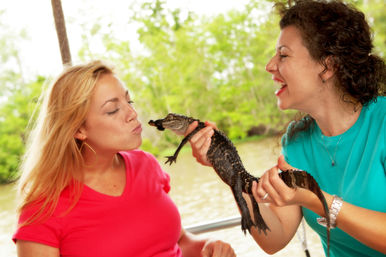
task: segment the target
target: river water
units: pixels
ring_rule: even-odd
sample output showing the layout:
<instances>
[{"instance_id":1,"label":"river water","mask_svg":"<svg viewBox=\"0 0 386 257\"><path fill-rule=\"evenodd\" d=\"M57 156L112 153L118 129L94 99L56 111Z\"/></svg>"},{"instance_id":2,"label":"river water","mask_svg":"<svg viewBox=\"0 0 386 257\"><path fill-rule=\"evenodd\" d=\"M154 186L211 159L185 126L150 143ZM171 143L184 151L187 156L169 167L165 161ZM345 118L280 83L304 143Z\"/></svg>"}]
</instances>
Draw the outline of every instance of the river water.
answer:
<instances>
[{"instance_id":1,"label":"river water","mask_svg":"<svg viewBox=\"0 0 386 257\"><path fill-rule=\"evenodd\" d=\"M160 162L165 171L169 173L171 177L171 191L169 193L177 205L181 214L183 226L188 226L235 216L239 215L238 209L231 192L228 186L224 184L212 169L198 164L192 156L190 150L181 153L178 158L177 163L170 166L163 164L166 159L160 158ZM273 255L268 255L261 250L250 235L244 235L241 230L240 225L235 227L199 235L202 237L209 237L223 240L230 243L236 251L237 256L246 257L265 256L286 257L305 256L300 242L296 236L285 249ZM280 150L277 144L277 139L268 138L257 141L238 144L237 148L244 165L251 174L258 176L267 169L275 165L276 159ZM0 257L16 257L16 253L15 246L11 240L11 236L16 226L16 218L15 209L16 203L14 185L7 185L5 186L0 186ZM308 247L312 257L320 257L324 256L321 244L317 234L306 225L306 231Z\"/></svg>"}]
</instances>

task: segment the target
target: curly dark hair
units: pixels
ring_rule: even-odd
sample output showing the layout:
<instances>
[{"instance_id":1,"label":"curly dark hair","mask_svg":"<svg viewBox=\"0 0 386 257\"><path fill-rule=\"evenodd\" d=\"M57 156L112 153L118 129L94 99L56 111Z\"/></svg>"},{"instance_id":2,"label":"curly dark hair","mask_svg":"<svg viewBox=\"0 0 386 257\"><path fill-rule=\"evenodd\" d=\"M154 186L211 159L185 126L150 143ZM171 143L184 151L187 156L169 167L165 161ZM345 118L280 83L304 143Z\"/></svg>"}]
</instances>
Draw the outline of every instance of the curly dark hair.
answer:
<instances>
[{"instance_id":1,"label":"curly dark hair","mask_svg":"<svg viewBox=\"0 0 386 257\"><path fill-rule=\"evenodd\" d=\"M280 25L281 29L291 25L295 26L300 31L304 44L309 51L312 58L322 64L327 69L327 61L330 61L335 71L335 76L336 86L342 93L342 100L351 102L356 106L357 104L366 105L372 101L376 101L376 96L385 95L386 73L385 63L383 59L371 53L373 48L371 30L367 22L363 13L357 10L352 6L339 1L309 0L297 0L293 6L288 7L283 4L277 4L276 6L281 16ZM314 122L313 118L308 115L297 122L305 123L298 126L294 126L294 131L290 131L289 139L300 130L307 130Z\"/></svg>"}]
</instances>

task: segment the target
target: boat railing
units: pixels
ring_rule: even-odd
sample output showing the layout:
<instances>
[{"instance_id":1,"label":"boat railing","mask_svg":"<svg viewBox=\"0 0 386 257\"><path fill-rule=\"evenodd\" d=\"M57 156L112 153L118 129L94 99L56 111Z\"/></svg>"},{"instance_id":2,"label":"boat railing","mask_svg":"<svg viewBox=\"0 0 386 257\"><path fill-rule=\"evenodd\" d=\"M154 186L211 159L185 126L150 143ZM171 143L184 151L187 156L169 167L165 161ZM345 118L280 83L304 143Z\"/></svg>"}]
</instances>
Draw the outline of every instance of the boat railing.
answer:
<instances>
[{"instance_id":1,"label":"boat railing","mask_svg":"<svg viewBox=\"0 0 386 257\"><path fill-rule=\"evenodd\" d=\"M241 225L241 218L240 216L236 216L234 217L230 217L209 222L197 224L185 227L185 230L194 234L198 234L210 232L228 228ZM305 253L306 257L310 257L310 255L307 244L306 235L305 224L304 219L303 219L300 226L298 231L297 232L298 239L300 240L303 250Z\"/></svg>"},{"instance_id":2,"label":"boat railing","mask_svg":"<svg viewBox=\"0 0 386 257\"><path fill-rule=\"evenodd\" d=\"M232 227L237 226L241 224L241 218L240 216L236 216L234 217L230 217L213 221L205 223L197 224L185 227L185 231L186 230L194 234L198 234L203 233L215 231Z\"/></svg>"}]
</instances>

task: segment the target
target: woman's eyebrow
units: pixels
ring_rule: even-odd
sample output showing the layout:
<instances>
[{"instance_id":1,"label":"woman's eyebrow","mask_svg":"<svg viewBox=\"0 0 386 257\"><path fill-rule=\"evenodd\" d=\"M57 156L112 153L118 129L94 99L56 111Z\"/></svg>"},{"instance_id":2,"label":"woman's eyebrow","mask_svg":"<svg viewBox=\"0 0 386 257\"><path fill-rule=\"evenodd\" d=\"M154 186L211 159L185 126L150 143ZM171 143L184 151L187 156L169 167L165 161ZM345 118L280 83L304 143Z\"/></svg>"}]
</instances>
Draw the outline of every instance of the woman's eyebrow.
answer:
<instances>
[{"instance_id":1,"label":"woman's eyebrow","mask_svg":"<svg viewBox=\"0 0 386 257\"><path fill-rule=\"evenodd\" d=\"M291 50L290 49L290 48L285 45L281 45L277 47L277 51L279 51L283 49L284 48Z\"/></svg>"},{"instance_id":2,"label":"woman's eyebrow","mask_svg":"<svg viewBox=\"0 0 386 257\"><path fill-rule=\"evenodd\" d=\"M120 100L116 97L109 99L104 102L101 106L101 108L105 105L110 102L117 102Z\"/></svg>"},{"instance_id":3,"label":"woman's eyebrow","mask_svg":"<svg viewBox=\"0 0 386 257\"><path fill-rule=\"evenodd\" d=\"M104 102L101 106L101 108L105 105L110 102L118 102L119 100L119 98L118 97L114 97L114 98L109 99ZM125 95L126 99L128 95L128 90L126 90Z\"/></svg>"}]
</instances>

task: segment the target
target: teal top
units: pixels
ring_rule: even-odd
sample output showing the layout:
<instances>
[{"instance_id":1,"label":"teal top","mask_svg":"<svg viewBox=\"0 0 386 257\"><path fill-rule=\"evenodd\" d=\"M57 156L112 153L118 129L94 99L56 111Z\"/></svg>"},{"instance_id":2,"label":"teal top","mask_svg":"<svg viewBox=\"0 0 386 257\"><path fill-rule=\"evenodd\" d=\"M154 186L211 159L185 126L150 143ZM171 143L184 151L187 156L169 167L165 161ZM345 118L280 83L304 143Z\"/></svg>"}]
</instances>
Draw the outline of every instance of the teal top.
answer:
<instances>
[{"instance_id":1,"label":"teal top","mask_svg":"<svg viewBox=\"0 0 386 257\"><path fill-rule=\"evenodd\" d=\"M314 127L308 131L298 133L295 138L283 146L283 153L287 162L292 166L309 172L319 184L322 190L328 193L342 197L344 201L361 207L386 213L386 97L378 97L375 101L362 108L359 118L353 126L341 135L330 137L324 136L316 123ZM367 256L371 257L386 256L364 245L338 228L331 230L330 257L360 257ZM327 247L326 228L318 224L316 220L319 216L307 208L303 208L303 214L310 227L318 233L326 253ZM286 142L287 134L282 137L282 143ZM291 129L292 123L286 133ZM333 160L336 165L331 165Z\"/></svg>"}]
</instances>

